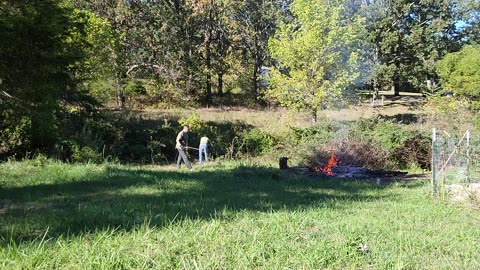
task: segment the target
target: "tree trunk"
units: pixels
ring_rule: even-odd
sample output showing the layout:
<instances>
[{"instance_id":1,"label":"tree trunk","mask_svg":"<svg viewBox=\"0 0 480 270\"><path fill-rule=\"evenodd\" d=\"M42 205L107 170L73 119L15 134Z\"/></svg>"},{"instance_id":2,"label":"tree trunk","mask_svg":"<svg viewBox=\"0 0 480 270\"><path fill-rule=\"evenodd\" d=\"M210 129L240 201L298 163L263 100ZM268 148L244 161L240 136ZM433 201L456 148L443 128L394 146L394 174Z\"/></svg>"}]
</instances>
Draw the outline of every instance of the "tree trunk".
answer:
<instances>
[{"instance_id":1,"label":"tree trunk","mask_svg":"<svg viewBox=\"0 0 480 270\"><path fill-rule=\"evenodd\" d=\"M207 30L205 35L206 57L206 65L207 69L206 82L206 100L207 106L212 104L212 95L211 74L211 41L213 33L212 20L213 20L211 8L209 11L209 20L210 20L207 24Z\"/></svg>"},{"instance_id":2,"label":"tree trunk","mask_svg":"<svg viewBox=\"0 0 480 270\"><path fill-rule=\"evenodd\" d=\"M117 79L116 82L116 86L117 94L116 92L117 109L119 110L123 110L125 105L125 97L123 91L123 86L120 80L121 79Z\"/></svg>"},{"instance_id":3,"label":"tree trunk","mask_svg":"<svg viewBox=\"0 0 480 270\"><path fill-rule=\"evenodd\" d=\"M397 78L394 82L394 87L393 85L394 91L394 96L400 96L400 82Z\"/></svg>"},{"instance_id":4,"label":"tree trunk","mask_svg":"<svg viewBox=\"0 0 480 270\"><path fill-rule=\"evenodd\" d=\"M312 118L312 122L314 123L317 123L317 111L316 109L312 109L312 116L311 114Z\"/></svg>"},{"instance_id":5,"label":"tree trunk","mask_svg":"<svg viewBox=\"0 0 480 270\"><path fill-rule=\"evenodd\" d=\"M392 90L394 94L394 96L400 96L400 81L398 77L396 76L394 76L393 81Z\"/></svg>"},{"instance_id":6,"label":"tree trunk","mask_svg":"<svg viewBox=\"0 0 480 270\"><path fill-rule=\"evenodd\" d=\"M257 76L258 78L258 73L256 65L255 65L253 70L252 83L252 91L253 95L255 98L258 97L258 83Z\"/></svg>"},{"instance_id":7,"label":"tree trunk","mask_svg":"<svg viewBox=\"0 0 480 270\"><path fill-rule=\"evenodd\" d=\"M223 73L219 72L221 73L217 73L218 79L217 93L219 97L223 96Z\"/></svg>"},{"instance_id":8,"label":"tree trunk","mask_svg":"<svg viewBox=\"0 0 480 270\"><path fill-rule=\"evenodd\" d=\"M260 74L262 65L262 57L259 51L259 48L256 48L255 57L254 67L253 69L252 84L253 88L252 88L255 99L256 98L260 97L260 91L259 82L258 78Z\"/></svg>"},{"instance_id":9,"label":"tree trunk","mask_svg":"<svg viewBox=\"0 0 480 270\"><path fill-rule=\"evenodd\" d=\"M211 78L211 74L209 73L207 73L206 78L206 101L207 105L211 105L212 101L212 91Z\"/></svg>"},{"instance_id":10,"label":"tree trunk","mask_svg":"<svg viewBox=\"0 0 480 270\"><path fill-rule=\"evenodd\" d=\"M117 109L119 110L123 110L125 107L125 96L123 95L123 91L119 90L117 90Z\"/></svg>"},{"instance_id":11,"label":"tree trunk","mask_svg":"<svg viewBox=\"0 0 480 270\"><path fill-rule=\"evenodd\" d=\"M396 96L400 96L400 78L399 71L400 67L398 63L396 63L395 66L394 75L392 79L392 84L393 82L392 89L395 97Z\"/></svg>"}]
</instances>

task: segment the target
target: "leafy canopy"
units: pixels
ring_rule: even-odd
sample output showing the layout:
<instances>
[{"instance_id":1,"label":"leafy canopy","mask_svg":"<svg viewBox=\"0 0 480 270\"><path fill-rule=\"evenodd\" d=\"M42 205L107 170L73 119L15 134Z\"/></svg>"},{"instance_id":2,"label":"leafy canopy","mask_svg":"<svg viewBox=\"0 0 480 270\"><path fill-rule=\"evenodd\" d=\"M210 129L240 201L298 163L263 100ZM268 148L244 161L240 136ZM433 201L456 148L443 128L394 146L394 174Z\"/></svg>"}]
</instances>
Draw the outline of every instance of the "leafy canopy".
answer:
<instances>
[{"instance_id":1,"label":"leafy canopy","mask_svg":"<svg viewBox=\"0 0 480 270\"><path fill-rule=\"evenodd\" d=\"M437 63L436 67L442 81L445 90L453 93L459 96L474 98L480 96L480 45L465 45L460 52L447 54L442 60Z\"/></svg>"},{"instance_id":2,"label":"leafy canopy","mask_svg":"<svg viewBox=\"0 0 480 270\"><path fill-rule=\"evenodd\" d=\"M305 110L311 112L315 120L317 111L337 102L344 92L355 80L359 76L358 67L359 58L356 47L357 42L362 34L361 19L357 17L346 18L342 17L344 6L342 1L330 1L298 0L293 3L291 8L296 20L289 24L282 23L275 36L269 42L269 48L273 57L277 59L279 65L270 71L270 87L267 92L267 96L276 100L283 106L299 111Z\"/></svg>"}]
</instances>

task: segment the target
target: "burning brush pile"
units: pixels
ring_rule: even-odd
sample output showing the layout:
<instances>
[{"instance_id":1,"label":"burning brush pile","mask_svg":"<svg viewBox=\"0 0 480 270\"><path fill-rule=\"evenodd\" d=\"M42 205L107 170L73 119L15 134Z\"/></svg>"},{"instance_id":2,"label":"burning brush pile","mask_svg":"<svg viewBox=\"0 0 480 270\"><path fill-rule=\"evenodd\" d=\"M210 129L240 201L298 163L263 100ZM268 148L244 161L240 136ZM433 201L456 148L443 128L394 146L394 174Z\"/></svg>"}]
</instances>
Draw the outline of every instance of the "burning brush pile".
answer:
<instances>
[{"instance_id":1,"label":"burning brush pile","mask_svg":"<svg viewBox=\"0 0 480 270\"><path fill-rule=\"evenodd\" d=\"M333 151L331 151L331 155L330 158L325 166L317 166L314 170L318 173L322 173L331 176L335 175L334 174L333 170L339 163L337 158Z\"/></svg>"},{"instance_id":2,"label":"burning brush pile","mask_svg":"<svg viewBox=\"0 0 480 270\"><path fill-rule=\"evenodd\" d=\"M403 176L407 174L406 172L396 171L390 171L379 168L371 169L362 164L357 165L352 163L353 160L346 155L344 156L345 158L343 159L341 154L336 154L331 148L325 151L330 156L326 162L322 162L318 161L323 157L318 157L316 164L312 164L309 168L314 170L314 174L328 176L338 178L367 179L373 179L395 177Z\"/></svg>"}]
</instances>

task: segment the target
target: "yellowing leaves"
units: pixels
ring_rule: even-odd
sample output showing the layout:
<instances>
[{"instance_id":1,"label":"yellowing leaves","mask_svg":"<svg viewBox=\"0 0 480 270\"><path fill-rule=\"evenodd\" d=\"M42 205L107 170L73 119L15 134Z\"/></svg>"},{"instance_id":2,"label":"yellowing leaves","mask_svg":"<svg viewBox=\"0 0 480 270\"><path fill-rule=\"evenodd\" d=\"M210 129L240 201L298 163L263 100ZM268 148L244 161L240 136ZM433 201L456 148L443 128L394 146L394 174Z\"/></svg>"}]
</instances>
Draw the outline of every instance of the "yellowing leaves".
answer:
<instances>
[{"instance_id":1,"label":"yellowing leaves","mask_svg":"<svg viewBox=\"0 0 480 270\"><path fill-rule=\"evenodd\" d=\"M358 68L358 54L355 47L362 27L360 19L354 18L350 24L342 24L342 2L338 0L336 5L330 1L300 0L293 3L292 10L298 20L288 24L283 24L269 43L269 48L273 57L277 60L280 66L275 68L271 71L270 88L266 91L267 96L275 99L282 105L295 110L302 110L311 111L314 115L320 109L328 107L339 98L349 85L353 83L359 75Z\"/></svg>"}]
</instances>

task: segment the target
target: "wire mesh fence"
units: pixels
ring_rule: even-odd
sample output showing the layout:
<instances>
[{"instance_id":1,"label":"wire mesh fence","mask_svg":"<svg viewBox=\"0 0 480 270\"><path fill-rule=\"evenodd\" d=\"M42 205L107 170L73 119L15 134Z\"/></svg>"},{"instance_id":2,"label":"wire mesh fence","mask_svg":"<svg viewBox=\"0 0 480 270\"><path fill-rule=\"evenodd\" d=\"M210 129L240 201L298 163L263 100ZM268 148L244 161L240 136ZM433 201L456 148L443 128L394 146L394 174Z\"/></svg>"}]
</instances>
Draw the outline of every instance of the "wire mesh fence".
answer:
<instances>
[{"instance_id":1,"label":"wire mesh fence","mask_svg":"<svg viewBox=\"0 0 480 270\"><path fill-rule=\"evenodd\" d=\"M469 130L462 133L452 134L446 131L433 129L432 136L432 194L434 197L445 196L448 186L453 185L466 185L480 181L480 165L479 161L480 155L480 138L479 134L472 134Z\"/></svg>"}]
</instances>

